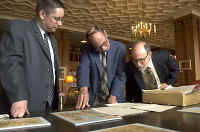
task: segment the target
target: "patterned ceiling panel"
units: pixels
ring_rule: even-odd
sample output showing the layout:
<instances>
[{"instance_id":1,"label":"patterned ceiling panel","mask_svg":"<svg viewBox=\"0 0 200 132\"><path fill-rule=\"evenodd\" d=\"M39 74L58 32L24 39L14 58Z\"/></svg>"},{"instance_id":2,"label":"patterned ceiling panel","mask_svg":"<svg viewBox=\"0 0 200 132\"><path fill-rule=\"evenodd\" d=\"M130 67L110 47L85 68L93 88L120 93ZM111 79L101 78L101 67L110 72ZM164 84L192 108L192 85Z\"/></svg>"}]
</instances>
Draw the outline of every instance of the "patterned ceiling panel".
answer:
<instances>
[{"instance_id":1,"label":"patterned ceiling panel","mask_svg":"<svg viewBox=\"0 0 200 132\"><path fill-rule=\"evenodd\" d=\"M127 40L132 41L131 29L131 25L136 23L140 20L143 20L157 24L157 34L152 37L150 42L161 47L165 47L174 48L174 16L180 13L184 10L188 10L192 12L192 10L200 10L200 0L64 0L65 6L66 6L65 13L65 20L63 28L67 29L81 32L85 32L89 27L95 24L101 24L108 32L113 38ZM0 18L9 19L18 18L27 19L31 19L35 15L35 11L34 11L36 3L34 2L37 0L0 0Z\"/></svg>"}]
</instances>

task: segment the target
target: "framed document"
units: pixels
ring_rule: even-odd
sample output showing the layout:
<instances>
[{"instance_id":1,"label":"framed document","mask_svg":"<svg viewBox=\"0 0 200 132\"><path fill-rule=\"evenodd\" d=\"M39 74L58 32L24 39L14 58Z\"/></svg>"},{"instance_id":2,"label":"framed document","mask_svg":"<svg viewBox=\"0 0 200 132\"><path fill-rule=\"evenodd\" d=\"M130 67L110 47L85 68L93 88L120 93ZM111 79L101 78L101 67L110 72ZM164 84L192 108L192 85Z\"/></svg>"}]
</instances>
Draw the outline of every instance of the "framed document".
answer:
<instances>
[{"instance_id":1,"label":"framed document","mask_svg":"<svg viewBox=\"0 0 200 132\"><path fill-rule=\"evenodd\" d=\"M21 118L13 119L1 120L0 123L0 131L3 130L7 130L27 128L33 128L44 127L51 126L50 122L49 122L43 118L41 117L34 117L30 118Z\"/></svg>"},{"instance_id":2,"label":"framed document","mask_svg":"<svg viewBox=\"0 0 200 132\"><path fill-rule=\"evenodd\" d=\"M62 67L64 66L60 67L59 68L59 80L65 80L66 72L66 67Z\"/></svg>"},{"instance_id":3,"label":"framed document","mask_svg":"<svg viewBox=\"0 0 200 132\"><path fill-rule=\"evenodd\" d=\"M58 118L62 119L76 126L85 125L93 123L101 122L106 121L114 120L118 120L123 119L119 116L114 116L102 113L96 112L98 111L90 110L78 110L76 111L70 111L60 112L50 113L53 115Z\"/></svg>"}]
</instances>

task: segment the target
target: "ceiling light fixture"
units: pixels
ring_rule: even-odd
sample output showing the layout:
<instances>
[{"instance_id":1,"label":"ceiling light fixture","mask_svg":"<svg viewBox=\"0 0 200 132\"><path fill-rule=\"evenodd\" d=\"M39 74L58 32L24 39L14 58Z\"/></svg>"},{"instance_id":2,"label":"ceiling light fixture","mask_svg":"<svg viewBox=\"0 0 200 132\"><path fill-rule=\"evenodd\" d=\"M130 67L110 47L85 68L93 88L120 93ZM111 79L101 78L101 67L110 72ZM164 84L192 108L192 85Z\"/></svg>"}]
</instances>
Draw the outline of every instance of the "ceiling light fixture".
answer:
<instances>
[{"instance_id":1,"label":"ceiling light fixture","mask_svg":"<svg viewBox=\"0 0 200 132\"><path fill-rule=\"evenodd\" d=\"M134 40L141 39L147 39L151 38L152 35L156 33L157 33L157 28L155 24L142 20L142 17L144 20L144 16L143 1L141 0L137 0L138 7L138 11L142 12L141 13L141 17L142 16L137 23L131 26L131 30L132 34Z\"/></svg>"}]
</instances>

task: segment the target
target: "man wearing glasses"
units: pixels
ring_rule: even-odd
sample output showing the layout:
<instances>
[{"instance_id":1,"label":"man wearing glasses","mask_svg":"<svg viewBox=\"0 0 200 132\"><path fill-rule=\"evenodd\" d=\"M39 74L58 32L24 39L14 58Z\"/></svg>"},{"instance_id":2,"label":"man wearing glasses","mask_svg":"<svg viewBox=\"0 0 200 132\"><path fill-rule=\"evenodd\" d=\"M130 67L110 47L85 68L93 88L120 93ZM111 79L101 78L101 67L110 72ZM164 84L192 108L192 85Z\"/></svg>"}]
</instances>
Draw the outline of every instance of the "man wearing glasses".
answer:
<instances>
[{"instance_id":1,"label":"man wearing glasses","mask_svg":"<svg viewBox=\"0 0 200 132\"><path fill-rule=\"evenodd\" d=\"M127 81L126 84L126 100L132 102L132 101L137 102L142 102L142 90L148 90L160 88L161 89L167 88L169 85L173 85L175 83L178 73L178 65L175 59L171 57L167 51L160 51L152 52L150 46L150 45L143 41L139 41L132 45L131 56L131 60L127 63L126 68Z\"/></svg>"},{"instance_id":2,"label":"man wearing glasses","mask_svg":"<svg viewBox=\"0 0 200 132\"><path fill-rule=\"evenodd\" d=\"M91 105L96 106L107 103L111 104L124 101L125 74L125 71L124 71L126 51L125 45L119 42L109 39L105 30L99 26L94 26L88 31L86 35L88 43L85 48L82 52L82 55L80 60L80 64L78 68L78 75L77 77L79 92L78 100L76 105L76 109L83 109Z\"/></svg>"},{"instance_id":3,"label":"man wearing glasses","mask_svg":"<svg viewBox=\"0 0 200 132\"><path fill-rule=\"evenodd\" d=\"M53 35L57 28L63 24L64 11L64 7L63 3L59 0L37 0L36 13L36 17L30 21L14 20L9 23L4 35L0 43L0 82L8 97L11 106L10 110L12 117L22 117L30 112L46 112L50 109L56 109L58 105L58 71L59 67L58 62L57 43Z\"/></svg>"}]
</instances>

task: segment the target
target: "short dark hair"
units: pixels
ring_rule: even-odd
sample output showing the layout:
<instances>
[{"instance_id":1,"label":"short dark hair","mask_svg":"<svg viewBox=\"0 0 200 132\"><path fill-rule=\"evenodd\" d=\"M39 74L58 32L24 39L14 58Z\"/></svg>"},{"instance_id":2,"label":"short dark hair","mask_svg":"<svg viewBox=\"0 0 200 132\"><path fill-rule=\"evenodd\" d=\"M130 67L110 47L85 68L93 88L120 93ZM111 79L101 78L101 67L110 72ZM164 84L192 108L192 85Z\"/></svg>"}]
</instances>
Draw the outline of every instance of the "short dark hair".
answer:
<instances>
[{"instance_id":1,"label":"short dark hair","mask_svg":"<svg viewBox=\"0 0 200 132\"><path fill-rule=\"evenodd\" d=\"M100 32L105 33L105 31L102 27L98 25L95 25L89 29L86 33L86 38L89 42L89 37L93 35L95 33Z\"/></svg>"},{"instance_id":2,"label":"short dark hair","mask_svg":"<svg viewBox=\"0 0 200 132\"><path fill-rule=\"evenodd\" d=\"M137 44L142 43L144 43L144 48L148 54L151 50L151 48L150 44L146 43L148 42L143 41L139 40L141 41L137 41L131 46L132 50L134 50Z\"/></svg>"},{"instance_id":3,"label":"short dark hair","mask_svg":"<svg viewBox=\"0 0 200 132\"><path fill-rule=\"evenodd\" d=\"M39 12L42 10L44 10L47 15L51 12L49 11L51 11L56 8L63 8L64 10L64 5L62 1L60 0L37 0L36 11L36 15L39 16Z\"/></svg>"}]
</instances>

